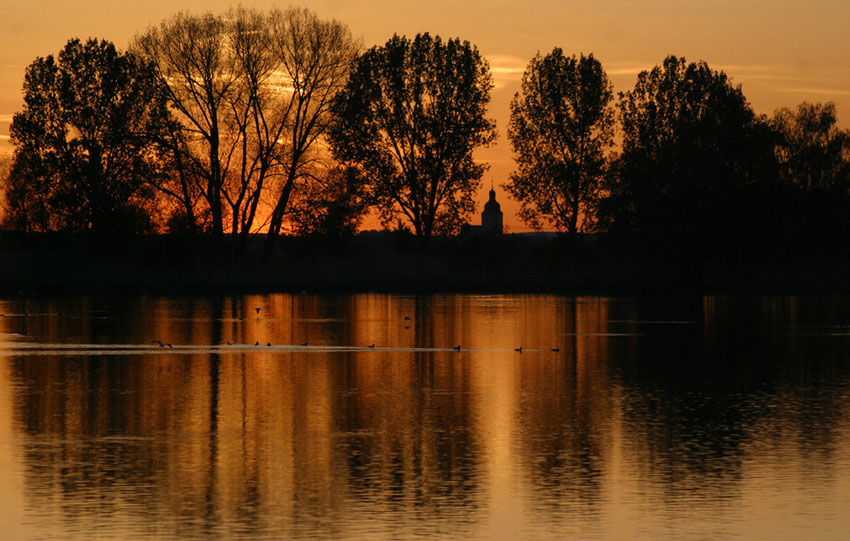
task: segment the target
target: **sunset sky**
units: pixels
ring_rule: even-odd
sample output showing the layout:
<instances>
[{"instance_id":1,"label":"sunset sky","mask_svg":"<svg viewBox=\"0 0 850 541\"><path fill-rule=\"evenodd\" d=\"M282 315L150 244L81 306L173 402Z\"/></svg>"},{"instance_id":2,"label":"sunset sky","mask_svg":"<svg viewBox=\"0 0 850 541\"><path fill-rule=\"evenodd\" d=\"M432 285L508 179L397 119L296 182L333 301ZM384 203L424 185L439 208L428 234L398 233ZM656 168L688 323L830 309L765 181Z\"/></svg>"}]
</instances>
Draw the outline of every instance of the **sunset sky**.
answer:
<instances>
[{"instance_id":1,"label":"sunset sky","mask_svg":"<svg viewBox=\"0 0 850 541\"><path fill-rule=\"evenodd\" d=\"M732 76L733 84L739 84L757 112L767 114L782 106L792 107L803 101L836 101L842 126L850 127L850 3L845 0L812 0L808 2L781 0L610 0L604 4L596 1L530 0L523 1L481 0L388 1L306 0L295 4L309 7L323 17L332 17L348 24L367 46L384 43L393 33L411 35L426 31L445 37L459 37L475 44L490 62L495 84L489 114L498 121L499 137L498 144L478 155L491 164L478 199L483 204L491 183L495 184L510 231L528 230L513 215L516 206L499 187L514 167L505 132L509 101L518 88L522 72L529 59L539 51L545 53L558 45L568 54L592 53L601 61L618 92L632 88L637 73L660 63L667 54L675 54L691 60L702 60ZM0 11L0 151L11 152L8 138L11 115L22 107L21 89L25 67L37 57L58 53L70 37L96 37L111 40L124 49L133 35L181 10L221 12L238 3L227 0L148 0L136 3L107 0L6 0ZM243 5L256 8L287 7L286 2L244 0Z\"/></svg>"}]
</instances>

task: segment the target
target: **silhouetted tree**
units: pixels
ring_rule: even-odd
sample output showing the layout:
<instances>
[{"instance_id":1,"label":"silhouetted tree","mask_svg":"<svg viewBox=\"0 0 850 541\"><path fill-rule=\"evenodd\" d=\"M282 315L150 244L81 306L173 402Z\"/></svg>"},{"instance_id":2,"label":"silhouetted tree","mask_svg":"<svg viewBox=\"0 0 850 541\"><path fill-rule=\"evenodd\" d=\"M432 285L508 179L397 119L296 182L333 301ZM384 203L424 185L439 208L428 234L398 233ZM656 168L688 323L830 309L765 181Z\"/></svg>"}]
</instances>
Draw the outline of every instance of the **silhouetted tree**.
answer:
<instances>
[{"instance_id":1,"label":"silhouetted tree","mask_svg":"<svg viewBox=\"0 0 850 541\"><path fill-rule=\"evenodd\" d=\"M850 131L838 128L836 107L834 103L819 103L811 104L803 101L794 112L787 108L778 109L771 120L771 124L779 136L776 152L780 168L781 179L786 183L797 185L806 190L818 190L846 192L850 186Z\"/></svg>"},{"instance_id":2,"label":"silhouetted tree","mask_svg":"<svg viewBox=\"0 0 850 541\"><path fill-rule=\"evenodd\" d=\"M619 106L623 133L623 141L617 181L610 186L611 196L608 209L620 226L647 232L662 232L671 235L699 232L707 235L726 212L725 206L740 187L765 179L773 162L771 137L765 121L755 115L740 88L732 85L724 73L711 70L705 62L687 63L684 59L669 55L660 66L640 73L634 90L620 94Z\"/></svg>"},{"instance_id":3,"label":"silhouetted tree","mask_svg":"<svg viewBox=\"0 0 850 541\"><path fill-rule=\"evenodd\" d=\"M506 187L521 204L520 217L533 228L540 229L545 221L558 229L574 234L592 221L606 166L606 153L613 144L614 119L612 87L600 62L592 56L565 57L560 48L556 48L544 58L539 54L531 60L522 78L522 89L512 99L509 135L518 170L512 174Z\"/></svg>"},{"instance_id":4,"label":"silhouetted tree","mask_svg":"<svg viewBox=\"0 0 850 541\"><path fill-rule=\"evenodd\" d=\"M9 183L9 176L11 169L11 155L4 152L0 152L0 226L5 222L5 216L7 212L7 206L5 194Z\"/></svg>"},{"instance_id":5,"label":"silhouetted tree","mask_svg":"<svg viewBox=\"0 0 850 541\"><path fill-rule=\"evenodd\" d=\"M312 173L321 168L318 141L323 138L330 123L333 99L344 87L354 60L360 49L360 44L353 39L347 26L334 20L324 21L317 18L313 13L303 9L290 9L284 12L274 11L271 16L272 52L278 64L278 71L291 88L283 103L286 144L280 149L280 160L286 173L283 181L275 191L276 201L272 210L265 250L268 255L280 231L292 192L299 183L304 193L326 193L327 183Z\"/></svg>"},{"instance_id":6,"label":"silhouetted tree","mask_svg":"<svg viewBox=\"0 0 850 541\"><path fill-rule=\"evenodd\" d=\"M289 221L292 223L294 232L301 234L317 234L333 238L353 236L361 223L368 208L369 195L365 180L357 168L340 166L329 171L324 177L309 185L309 191L300 191L291 206Z\"/></svg>"},{"instance_id":7,"label":"silhouetted tree","mask_svg":"<svg viewBox=\"0 0 850 541\"><path fill-rule=\"evenodd\" d=\"M358 47L346 26L334 21L322 21L307 9L274 10L267 14L239 7L222 16L180 14L136 39L134 47L154 62L184 125L182 160L186 172L192 175L208 206L215 234L224 235L226 220L230 221L229 232L242 237L259 228L256 220L259 215L269 215L269 246L280 230L292 191L301 183L312 182L311 171L321 155L317 142L325 131L331 99L344 82Z\"/></svg>"},{"instance_id":8,"label":"silhouetted tree","mask_svg":"<svg viewBox=\"0 0 850 541\"><path fill-rule=\"evenodd\" d=\"M7 226L30 231L67 230L107 233L150 228L150 218L147 211L152 195L149 182L162 174L162 143L167 136L171 122L165 95L152 68L130 53L120 53L107 41L71 39L57 57L38 58L27 68L23 91L25 108L14 115L10 130L15 152L7 193Z\"/></svg>"},{"instance_id":9,"label":"silhouetted tree","mask_svg":"<svg viewBox=\"0 0 850 541\"><path fill-rule=\"evenodd\" d=\"M166 197L158 197L159 207L158 212L163 217L167 231L173 233L191 233L208 232L211 227L211 217L208 205L203 204L204 193L197 181L198 177L192 170L192 163L185 158L191 153L187 147L186 137L181 125L175 122L163 146L166 160L165 174L152 186Z\"/></svg>"},{"instance_id":10,"label":"silhouetted tree","mask_svg":"<svg viewBox=\"0 0 850 541\"><path fill-rule=\"evenodd\" d=\"M466 216L474 210L474 195L487 166L472 159L475 150L492 142L495 136L495 123L485 116L492 83L488 65L473 45L458 39L443 41L426 33L418 35L412 40L394 35L384 46L374 47L358 58L345 88L333 105L337 118L329 132L329 139L335 154L341 161L354 164L360 168L370 184L384 223L389 224L402 215L409 221L417 235L424 238L457 230Z\"/></svg>"},{"instance_id":11,"label":"silhouetted tree","mask_svg":"<svg viewBox=\"0 0 850 541\"><path fill-rule=\"evenodd\" d=\"M224 193L233 167L234 154L240 149L239 131L250 112L250 101L245 95L246 82L232 49L228 22L209 13L197 17L181 13L157 27L149 29L143 36L136 38L132 48L154 64L164 85L168 90L170 101L183 124L185 145L176 149L183 151L181 161L202 193L210 210L213 232L223 236L225 213Z\"/></svg>"}]
</instances>

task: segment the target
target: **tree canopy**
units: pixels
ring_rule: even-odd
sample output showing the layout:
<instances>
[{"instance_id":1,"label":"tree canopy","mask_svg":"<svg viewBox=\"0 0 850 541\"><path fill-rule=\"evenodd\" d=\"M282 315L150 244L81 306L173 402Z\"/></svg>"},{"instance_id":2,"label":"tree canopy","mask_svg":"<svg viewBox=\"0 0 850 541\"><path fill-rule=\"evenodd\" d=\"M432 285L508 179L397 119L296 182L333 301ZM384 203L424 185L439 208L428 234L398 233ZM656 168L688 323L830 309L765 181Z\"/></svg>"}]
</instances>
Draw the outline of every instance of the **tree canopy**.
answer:
<instances>
[{"instance_id":1,"label":"tree canopy","mask_svg":"<svg viewBox=\"0 0 850 541\"><path fill-rule=\"evenodd\" d=\"M295 232L302 235L320 235L334 239L349 238L353 236L362 222L368 208L369 195L365 186L363 177L355 167L339 167L309 185L309 190L300 191L290 206L290 211L292 226Z\"/></svg>"},{"instance_id":2,"label":"tree canopy","mask_svg":"<svg viewBox=\"0 0 850 541\"><path fill-rule=\"evenodd\" d=\"M454 232L474 209L474 196L486 167L472 158L475 150L492 142L495 137L495 123L485 116L492 83L488 65L474 46L458 39L441 40L426 33L411 39L394 35L385 45L372 48L357 58L347 84L334 103L335 120L329 131L329 139L335 156L344 163L357 166L366 178L385 224L403 216L421 237Z\"/></svg>"},{"instance_id":3,"label":"tree canopy","mask_svg":"<svg viewBox=\"0 0 850 541\"><path fill-rule=\"evenodd\" d=\"M661 65L640 73L634 89L620 94L619 106L623 141L617 182L611 186L612 201L621 222L628 221L627 227L647 231L655 230L680 231L710 227L720 210L711 203L731 198L738 188L764 178L772 160L771 139L765 121L755 115L739 86L734 88L725 73L712 70L705 62L687 63L684 58L668 56Z\"/></svg>"},{"instance_id":4,"label":"tree canopy","mask_svg":"<svg viewBox=\"0 0 850 541\"><path fill-rule=\"evenodd\" d=\"M573 234L592 222L607 163L606 153L613 144L614 118L612 87L599 61L591 55L565 57L560 47L545 56L535 55L523 74L521 90L512 99L510 123L508 132L518 169L512 174L506 187L521 204L520 218L538 230L546 223Z\"/></svg>"},{"instance_id":5,"label":"tree canopy","mask_svg":"<svg viewBox=\"0 0 850 541\"><path fill-rule=\"evenodd\" d=\"M806 190L838 191L845 193L850 189L850 131L838 128L836 105L832 102L824 104L803 102L793 111L787 108L778 109L771 120L771 124L778 134L777 153L781 179L786 183L797 185Z\"/></svg>"},{"instance_id":6,"label":"tree canopy","mask_svg":"<svg viewBox=\"0 0 850 541\"><path fill-rule=\"evenodd\" d=\"M151 67L130 53L121 53L108 41L71 39L57 57L38 58L27 68L23 90L24 109L14 115L10 130L12 142L15 146L14 159L7 189L7 224L15 228L31 231L61 230L106 232L118 229L145 230L149 220L146 208L151 198L148 181L161 174L162 145L171 123L165 95Z\"/></svg>"}]
</instances>

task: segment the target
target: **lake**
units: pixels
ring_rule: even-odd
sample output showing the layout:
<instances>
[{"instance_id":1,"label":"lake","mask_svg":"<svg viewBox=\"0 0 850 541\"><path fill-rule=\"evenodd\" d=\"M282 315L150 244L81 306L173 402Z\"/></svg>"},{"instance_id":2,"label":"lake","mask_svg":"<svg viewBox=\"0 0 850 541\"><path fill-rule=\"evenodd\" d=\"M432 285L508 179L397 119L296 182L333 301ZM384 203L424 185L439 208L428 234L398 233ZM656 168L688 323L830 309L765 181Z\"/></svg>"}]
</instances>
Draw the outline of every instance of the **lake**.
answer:
<instances>
[{"instance_id":1,"label":"lake","mask_svg":"<svg viewBox=\"0 0 850 541\"><path fill-rule=\"evenodd\" d=\"M367 539L456 538L480 539L845 539L850 523L850 298L685 296L599 297L447 295L441 296L276 294L221 297L0 298L0 538L5 539Z\"/></svg>"}]
</instances>

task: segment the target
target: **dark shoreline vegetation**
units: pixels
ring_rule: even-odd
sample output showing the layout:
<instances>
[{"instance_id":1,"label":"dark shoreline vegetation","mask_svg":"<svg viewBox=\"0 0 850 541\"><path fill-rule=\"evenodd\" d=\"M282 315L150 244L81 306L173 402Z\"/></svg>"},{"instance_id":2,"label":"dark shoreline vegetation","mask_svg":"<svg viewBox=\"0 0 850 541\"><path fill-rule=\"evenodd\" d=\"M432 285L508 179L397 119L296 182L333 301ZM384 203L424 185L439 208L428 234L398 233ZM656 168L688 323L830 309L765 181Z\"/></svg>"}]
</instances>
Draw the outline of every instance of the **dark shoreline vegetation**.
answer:
<instances>
[{"instance_id":1,"label":"dark shoreline vegetation","mask_svg":"<svg viewBox=\"0 0 850 541\"><path fill-rule=\"evenodd\" d=\"M252 236L244 252L212 249L220 242L210 236L155 235L134 237L100 250L90 237L57 234L27 235L6 232L0 235L0 247L4 256L0 265L0 295L128 294L160 294L177 295L290 292L327 293L537 293L629 295L652 292L770 294L850 293L850 243L837 250L823 244L807 242L782 251L760 252L757 246L745 245L721 253L671 245L667 239L583 237L574 242L567 236L522 234L469 238L434 238L425 247L413 234L394 232L367 232L344 240L315 237L284 237L273 259L262 256L263 236Z\"/></svg>"}]
</instances>

